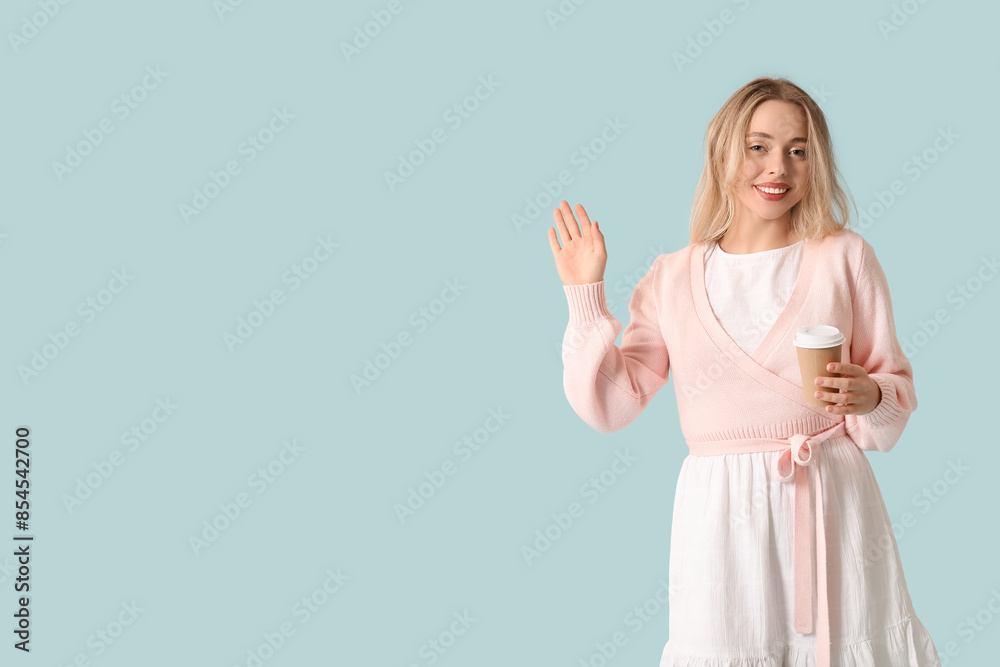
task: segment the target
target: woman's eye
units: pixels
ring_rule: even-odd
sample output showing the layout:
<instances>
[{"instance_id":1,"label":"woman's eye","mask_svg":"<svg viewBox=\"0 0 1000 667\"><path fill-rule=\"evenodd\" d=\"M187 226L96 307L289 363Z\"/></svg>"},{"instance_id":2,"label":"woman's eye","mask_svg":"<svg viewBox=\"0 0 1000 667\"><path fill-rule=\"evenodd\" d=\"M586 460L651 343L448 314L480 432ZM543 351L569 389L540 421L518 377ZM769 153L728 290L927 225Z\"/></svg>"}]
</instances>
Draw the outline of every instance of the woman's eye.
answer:
<instances>
[{"instance_id":1,"label":"woman's eye","mask_svg":"<svg viewBox=\"0 0 1000 667\"><path fill-rule=\"evenodd\" d=\"M806 154L804 149L794 149L791 151L801 157L805 157ZM764 150L764 146L756 144L749 147L748 150L755 152L761 152L758 151L753 150L759 148Z\"/></svg>"}]
</instances>

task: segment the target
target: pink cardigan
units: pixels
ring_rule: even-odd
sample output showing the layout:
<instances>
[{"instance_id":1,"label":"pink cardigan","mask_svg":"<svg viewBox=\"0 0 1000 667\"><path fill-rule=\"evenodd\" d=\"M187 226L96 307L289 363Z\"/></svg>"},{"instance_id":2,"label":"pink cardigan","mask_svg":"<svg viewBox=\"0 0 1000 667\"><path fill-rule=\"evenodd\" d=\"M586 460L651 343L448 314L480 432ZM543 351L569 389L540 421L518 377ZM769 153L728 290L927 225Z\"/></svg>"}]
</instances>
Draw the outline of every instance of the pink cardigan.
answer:
<instances>
[{"instance_id":1,"label":"pink cardigan","mask_svg":"<svg viewBox=\"0 0 1000 667\"><path fill-rule=\"evenodd\" d=\"M812 449L827 438L846 435L862 450L888 452L895 445L917 403L910 364L897 340L888 283L871 245L855 231L846 229L804 244L799 276L786 306L753 354L747 354L726 332L712 313L704 283L704 241L658 257L634 289L630 305L630 323L624 330L621 347L614 345L622 325L606 308L603 281L564 287L571 317L563 339L564 389L571 407L588 424L603 434L623 429L643 411L672 372L682 432L692 456L778 450L785 452L776 461L775 478L795 483L795 631L812 632L812 585L808 539L816 526L819 609L818 666L829 665L829 613L826 594L825 537L822 502L816 502L816 517L809 515L808 481L803 466L812 467L820 499L822 489ZM841 361L862 366L881 389L880 404L866 415L834 415L805 403L802 382L792 339L798 327L810 324L834 325L846 336Z\"/></svg>"},{"instance_id":2,"label":"pink cardigan","mask_svg":"<svg viewBox=\"0 0 1000 667\"><path fill-rule=\"evenodd\" d=\"M897 340L888 283L871 245L856 232L846 229L816 241L805 241L798 280L784 309L754 353L748 356L728 335L712 314L704 283L704 242L658 257L634 289L629 308L631 316L619 349L614 343L622 327L606 307L603 281L582 285L564 286L571 316L563 340L564 388L571 407L585 422L603 434L620 430L634 420L673 373L682 434L688 442L735 438L788 437L794 433L819 431L837 420L844 420L847 432L860 449L887 452L895 445L917 403L910 364ZM882 395L879 405L867 415L831 415L822 408L806 407L793 339L797 327L809 324L833 324L846 336L842 361L862 366L880 386Z\"/></svg>"}]
</instances>

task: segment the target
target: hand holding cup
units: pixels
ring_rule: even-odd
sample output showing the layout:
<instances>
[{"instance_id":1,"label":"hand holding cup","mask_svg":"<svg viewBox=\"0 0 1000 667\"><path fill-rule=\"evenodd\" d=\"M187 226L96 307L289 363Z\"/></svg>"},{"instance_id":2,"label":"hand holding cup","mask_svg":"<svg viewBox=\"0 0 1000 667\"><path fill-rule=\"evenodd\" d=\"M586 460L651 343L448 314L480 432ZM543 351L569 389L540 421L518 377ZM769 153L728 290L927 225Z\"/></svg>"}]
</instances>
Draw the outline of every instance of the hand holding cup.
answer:
<instances>
[{"instance_id":1,"label":"hand holding cup","mask_svg":"<svg viewBox=\"0 0 1000 667\"><path fill-rule=\"evenodd\" d=\"M827 370L833 373L834 377L820 376L815 379L815 385L825 388L814 392L817 398L837 404L825 406L828 413L865 415L875 409L881 400L881 387L868 374L862 366L843 363L828 363Z\"/></svg>"}]
</instances>

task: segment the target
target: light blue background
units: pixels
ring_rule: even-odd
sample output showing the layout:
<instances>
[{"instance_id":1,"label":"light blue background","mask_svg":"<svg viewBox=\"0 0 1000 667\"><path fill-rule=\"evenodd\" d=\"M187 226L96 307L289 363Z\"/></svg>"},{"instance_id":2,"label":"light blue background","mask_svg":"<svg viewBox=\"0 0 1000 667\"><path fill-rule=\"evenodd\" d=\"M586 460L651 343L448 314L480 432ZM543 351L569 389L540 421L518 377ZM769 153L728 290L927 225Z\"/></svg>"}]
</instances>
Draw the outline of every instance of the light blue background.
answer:
<instances>
[{"instance_id":1,"label":"light blue background","mask_svg":"<svg viewBox=\"0 0 1000 667\"><path fill-rule=\"evenodd\" d=\"M584 3L553 29L546 16L559 2L402 2L403 10L349 62L340 49L388 2L245 2L220 18L210 0L168 3L70 2L15 51L8 35L41 10L38 1L15 0L2 11L3 191L0 227L4 372L0 378L4 457L11 461L15 426L31 427L32 634L30 657L12 650L13 558L0 559L0 606L6 619L2 664L66 665L82 654L96 665L241 665L285 621L296 630L264 664L428 665L426 646L465 611L475 620L434 665L579 665L620 630L629 638L612 663L655 666L669 633L665 606L637 633L625 615L654 596L668 572L670 521L677 474L685 453L671 381L628 429L602 436L578 419L563 395L559 347L569 313L546 237L552 205L519 231L511 220L565 168L575 178L559 197L586 206L608 238L607 287L613 313L627 325L630 288L656 255L684 248L707 122L733 91L759 75L786 76L814 94L828 117L841 170L859 208L869 210L897 178L907 189L861 232L875 248L890 283L898 333L911 342L940 308L950 317L911 357L920 404L895 450L869 457L894 522L909 510L918 520L897 539L915 609L949 664L980 665L996 654L1000 618L970 634L960 630L999 590L995 468L999 463L987 345L995 345L1000 281L988 282L962 307L948 297L1000 249L996 210L996 3L926 2L888 35L879 30L899 3ZM520 549L573 501L582 501L586 512L538 559L527 565ZM450 458L458 471L403 524L393 507ZM202 213L185 222L178 209L234 158L242 170ZM276 288L285 302L232 353L222 337ZM51 167L106 117L116 128L61 182ZM437 128L448 138L394 191L383 176ZM582 498L579 486L608 467L619 449L638 461L593 505ZM188 541L242 492L253 502L197 555ZM73 320L81 329L37 376L25 383L17 370ZM403 332L411 343L359 394L349 380ZM735 17L690 64L678 69L673 58L727 7ZM318 236L340 245L296 291L281 276L313 252ZM119 438L168 398L179 407L133 452ZM572 155L617 117L628 128L582 172ZM134 278L91 323L76 310L124 268ZM268 123L275 107L295 116L251 162L238 146ZM124 462L71 512L63 500L117 449ZM947 127L960 137L916 181L903 169ZM305 622L292 609L338 569L350 578ZM142 81L147 66L168 74L124 120L111 104ZM958 460L972 468L925 513L913 501ZM303 449L259 495L248 479L294 439ZM475 91L481 76L501 84L457 128L442 115ZM510 417L465 461L452 447L501 409ZM133 600L143 611L110 646L87 641ZM465 287L424 329L410 317L438 299L449 280ZM12 526L12 480L2 490L3 526Z\"/></svg>"}]
</instances>

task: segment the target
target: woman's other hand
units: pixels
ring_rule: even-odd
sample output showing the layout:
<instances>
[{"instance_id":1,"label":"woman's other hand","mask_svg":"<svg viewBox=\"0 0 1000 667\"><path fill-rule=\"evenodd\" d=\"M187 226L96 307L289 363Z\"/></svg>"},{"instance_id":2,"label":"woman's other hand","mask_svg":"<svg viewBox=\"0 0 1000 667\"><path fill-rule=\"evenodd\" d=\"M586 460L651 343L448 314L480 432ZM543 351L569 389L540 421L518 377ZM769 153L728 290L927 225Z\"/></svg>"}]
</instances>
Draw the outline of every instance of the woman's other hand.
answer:
<instances>
[{"instance_id":1,"label":"woman's other hand","mask_svg":"<svg viewBox=\"0 0 1000 667\"><path fill-rule=\"evenodd\" d=\"M556 228L550 227L548 231L549 240L558 273L564 285L575 285L600 282L603 278L607 257L603 234L598 228L597 221L591 222L582 204L577 205L576 210L580 220L579 226L568 201L562 200L559 208L553 210ZM557 227L563 244L561 248L556 235Z\"/></svg>"},{"instance_id":2,"label":"woman's other hand","mask_svg":"<svg viewBox=\"0 0 1000 667\"><path fill-rule=\"evenodd\" d=\"M830 363L827 367L828 371L841 374L841 377L832 377L822 376L816 378L816 385L829 388L825 391L819 390L814 395L822 400L837 403L826 407L826 411L833 414L849 414L864 415L875 409L881 400L881 389L877 382L869 376L865 369L860 365L840 363Z\"/></svg>"}]
</instances>

